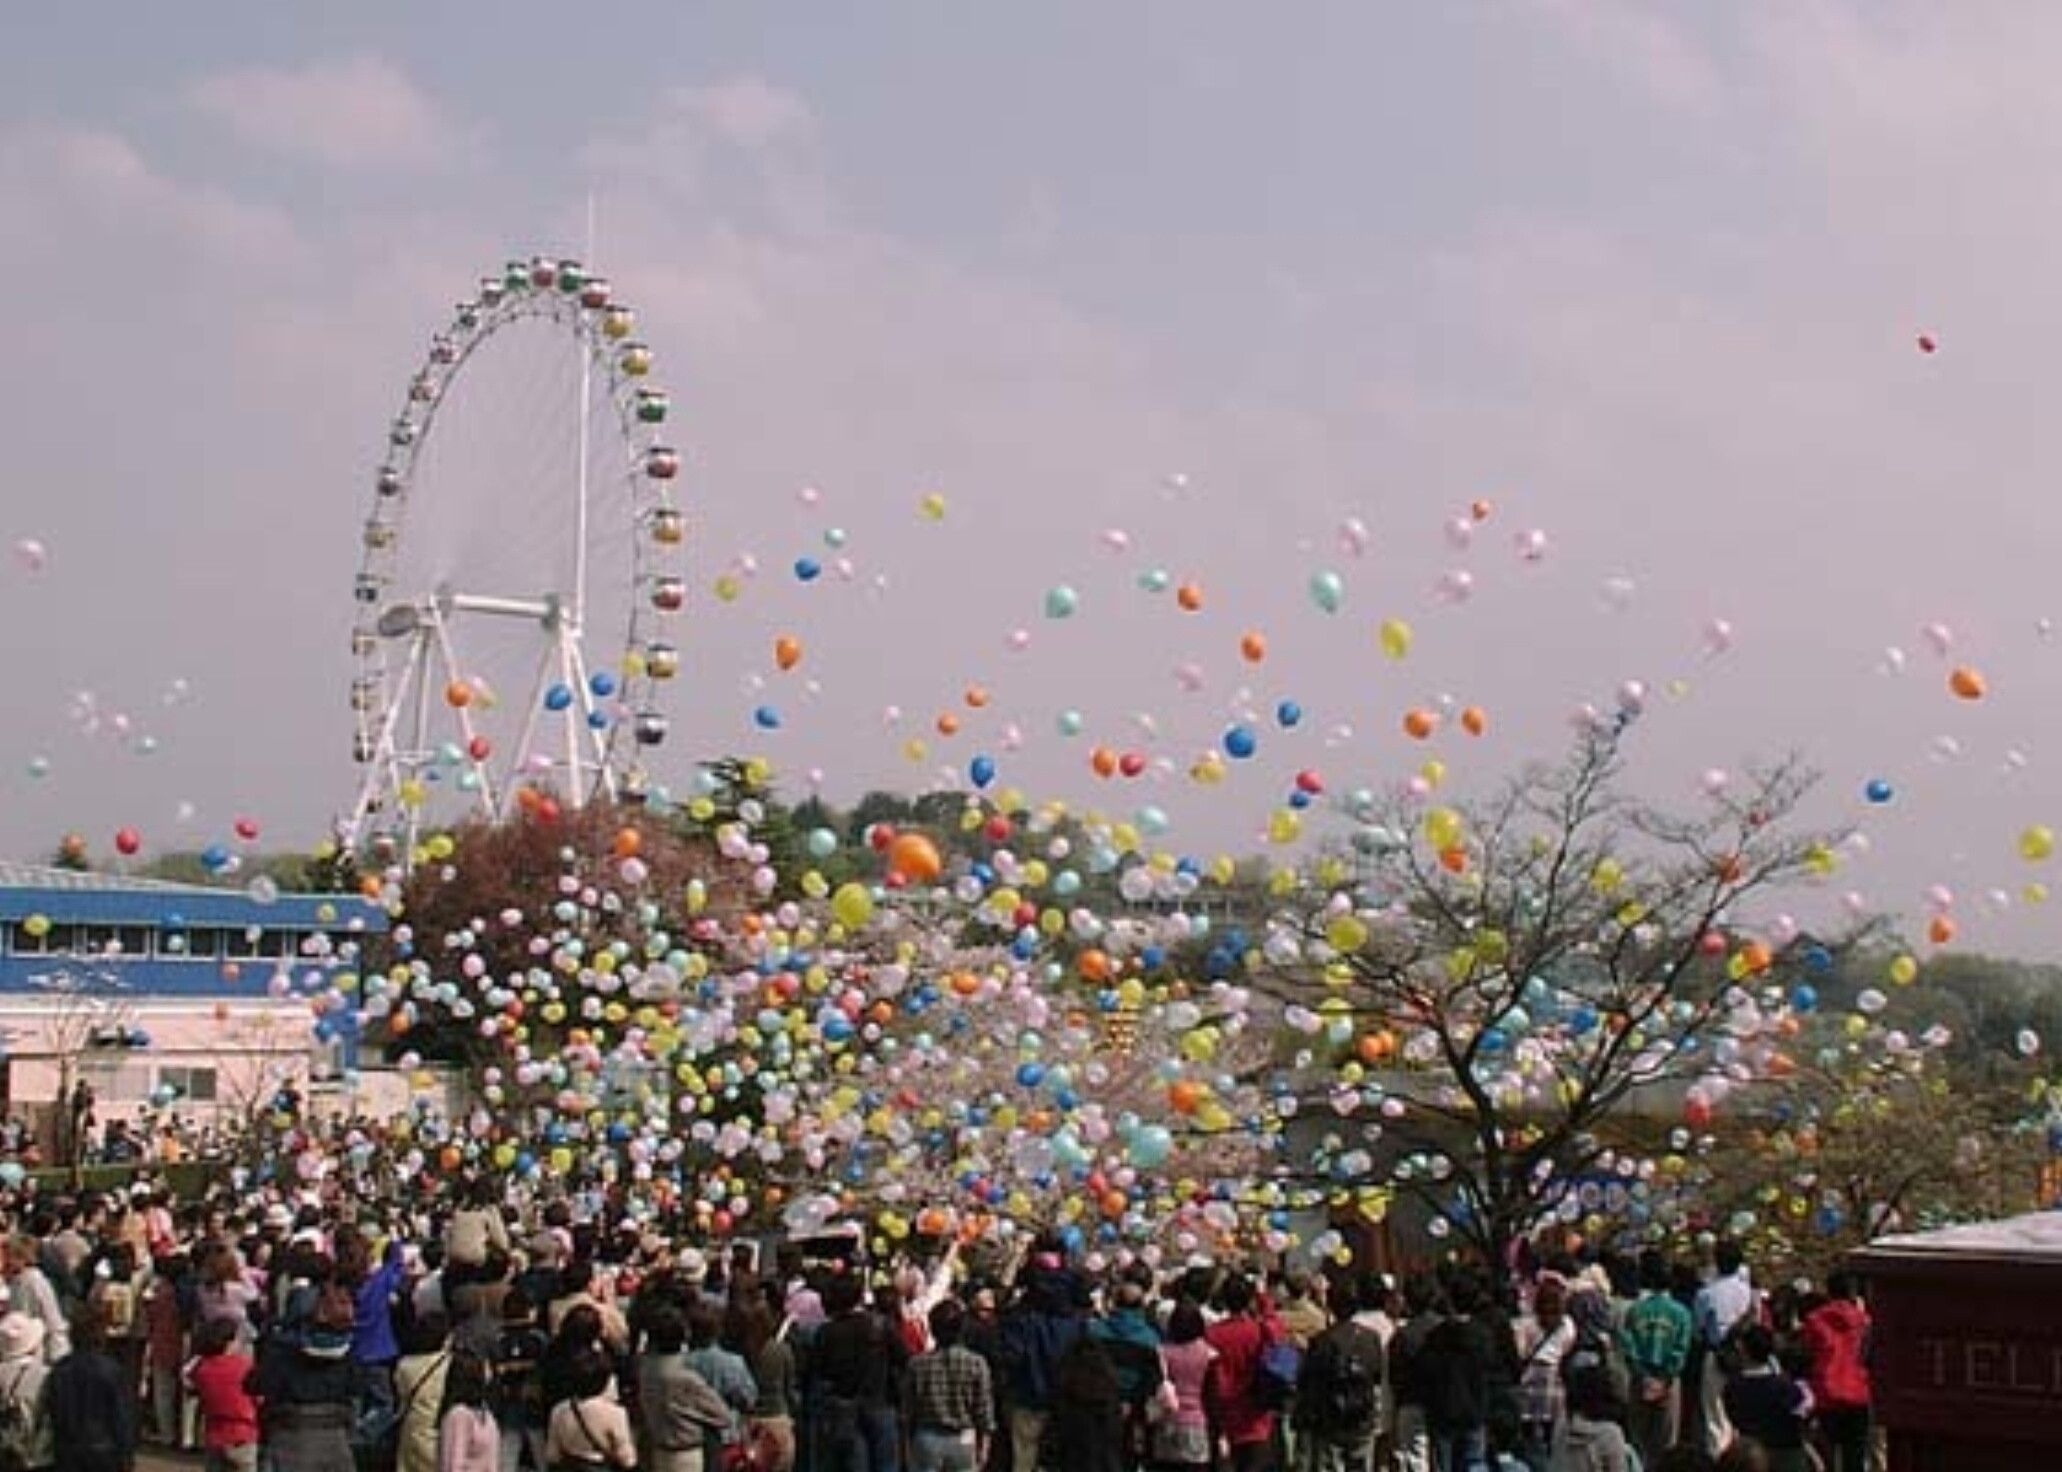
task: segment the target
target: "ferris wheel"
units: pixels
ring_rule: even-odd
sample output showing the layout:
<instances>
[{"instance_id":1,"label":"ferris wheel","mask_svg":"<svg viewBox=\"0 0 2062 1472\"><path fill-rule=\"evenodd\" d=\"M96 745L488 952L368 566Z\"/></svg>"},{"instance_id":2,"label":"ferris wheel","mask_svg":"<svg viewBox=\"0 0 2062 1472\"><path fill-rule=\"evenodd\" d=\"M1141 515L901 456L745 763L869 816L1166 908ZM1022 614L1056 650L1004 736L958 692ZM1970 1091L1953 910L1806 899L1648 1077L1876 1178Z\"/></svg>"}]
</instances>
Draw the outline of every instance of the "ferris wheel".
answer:
<instances>
[{"instance_id":1,"label":"ferris wheel","mask_svg":"<svg viewBox=\"0 0 2062 1472\"><path fill-rule=\"evenodd\" d=\"M425 826L469 817L495 821L532 802L578 806L601 796L638 801L650 787L644 760L669 732L660 694L681 661L662 624L685 605L686 582L677 569L686 523L672 496L683 456L664 440L669 397L649 380L655 357L607 280L574 261L536 257L486 278L433 338L385 435L353 589L353 757L361 769L356 800L338 828L345 847L387 861L409 862Z\"/></svg>"}]
</instances>

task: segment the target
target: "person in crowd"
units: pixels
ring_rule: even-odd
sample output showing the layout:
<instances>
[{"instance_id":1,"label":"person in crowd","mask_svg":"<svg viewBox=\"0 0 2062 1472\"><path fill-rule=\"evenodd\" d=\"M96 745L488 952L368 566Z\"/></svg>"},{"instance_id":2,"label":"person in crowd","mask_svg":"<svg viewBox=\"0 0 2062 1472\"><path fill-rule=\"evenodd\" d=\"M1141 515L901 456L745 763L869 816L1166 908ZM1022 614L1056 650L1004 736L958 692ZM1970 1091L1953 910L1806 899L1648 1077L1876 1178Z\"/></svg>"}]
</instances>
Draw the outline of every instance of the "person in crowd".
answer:
<instances>
[{"instance_id":1,"label":"person in crowd","mask_svg":"<svg viewBox=\"0 0 2062 1472\"><path fill-rule=\"evenodd\" d=\"M668 1299L654 1304L644 1318L644 1350L636 1362L637 1405L644 1445L650 1449L651 1472L717 1472L709 1464L708 1449L722 1446L722 1437L733 1426L733 1409L691 1364L686 1352L689 1335L689 1316L679 1303Z\"/></svg>"},{"instance_id":2,"label":"person in crowd","mask_svg":"<svg viewBox=\"0 0 2062 1472\"><path fill-rule=\"evenodd\" d=\"M1486 1287L1471 1273L1457 1276L1449 1291L1449 1312L1440 1317L1411 1356L1411 1378L1422 1401L1432 1472L1475 1472L1488 1465L1492 1381L1506 1356L1498 1343L1497 1327L1491 1320Z\"/></svg>"},{"instance_id":3,"label":"person in crowd","mask_svg":"<svg viewBox=\"0 0 2062 1472\"><path fill-rule=\"evenodd\" d=\"M186 1363L186 1316L181 1297L192 1289L187 1253L175 1250L160 1257L145 1296L144 1311L147 1327L145 1373L152 1441L161 1446L176 1447L181 1443L182 1372Z\"/></svg>"},{"instance_id":4,"label":"person in crowd","mask_svg":"<svg viewBox=\"0 0 2062 1472\"><path fill-rule=\"evenodd\" d=\"M1339 1320L1309 1340L1298 1378L1292 1417L1296 1431L1296 1472L1363 1472L1373 1464L1383 1413L1383 1385L1386 1378L1386 1347L1380 1333L1361 1318L1362 1309L1376 1310L1384 1295L1379 1279L1365 1274L1345 1295Z\"/></svg>"},{"instance_id":5,"label":"person in crowd","mask_svg":"<svg viewBox=\"0 0 2062 1472\"><path fill-rule=\"evenodd\" d=\"M243 1349L234 1325L220 1318L207 1321L195 1335L193 1360L185 1377L199 1410L207 1472L256 1472L260 1435L258 1407L249 1390L253 1360Z\"/></svg>"},{"instance_id":6,"label":"person in crowd","mask_svg":"<svg viewBox=\"0 0 2062 1472\"><path fill-rule=\"evenodd\" d=\"M539 1368L549 1341L538 1324L533 1303L519 1285L502 1300L503 1326L490 1360L491 1404L500 1433L499 1472L519 1472L525 1458L534 1472L545 1472L545 1437L550 1409Z\"/></svg>"},{"instance_id":7,"label":"person in crowd","mask_svg":"<svg viewBox=\"0 0 2062 1472\"><path fill-rule=\"evenodd\" d=\"M722 1311L698 1294L687 1315L689 1342L687 1365L718 1395L729 1411L719 1437L725 1449L743 1447L746 1435L746 1419L758 1401L758 1388L744 1357L719 1342L723 1319Z\"/></svg>"},{"instance_id":8,"label":"person in crowd","mask_svg":"<svg viewBox=\"0 0 2062 1472\"><path fill-rule=\"evenodd\" d=\"M994 1392L987 1362L962 1343L967 1316L959 1301L948 1298L931 1309L928 1326L931 1350L912 1359L906 1378L905 1413L910 1435L911 1472L975 1472L986 1465L996 1429Z\"/></svg>"},{"instance_id":9,"label":"person in crowd","mask_svg":"<svg viewBox=\"0 0 2062 1472\"><path fill-rule=\"evenodd\" d=\"M141 1309L141 1294L147 1287L146 1275L139 1264L136 1251L130 1242L115 1240L99 1251L98 1260L89 1271L90 1282L83 1301L96 1307L105 1326L109 1350L123 1368L125 1383L140 1387L147 1327Z\"/></svg>"},{"instance_id":10,"label":"person in crowd","mask_svg":"<svg viewBox=\"0 0 2062 1472\"><path fill-rule=\"evenodd\" d=\"M1548 1463L1548 1472L1625 1472L1639 1464L1617 1420L1622 1408L1607 1371L1601 1364L1588 1363L1573 1368L1568 1378L1565 1420L1558 1426Z\"/></svg>"},{"instance_id":11,"label":"person in crowd","mask_svg":"<svg viewBox=\"0 0 2062 1472\"><path fill-rule=\"evenodd\" d=\"M1515 1325L1521 1369L1516 1390L1521 1434L1520 1455L1531 1472L1544 1472L1565 1416L1565 1390L1561 1364L1575 1343L1577 1328L1566 1312L1567 1283L1559 1273L1550 1271L1542 1273L1534 1288L1532 1310Z\"/></svg>"},{"instance_id":12,"label":"person in crowd","mask_svg":"<svg viewBox=\"0 0 2062 1472\"><path fill-rule=\"evenodd\" d=\"M1231 1472L1271 1472L1276 1420L1273 1408L1264 1402L1261 1387L1261 1358L1271 1335L1262 1322L1252 1281L1242 1274L1232 1274L1221 1284L1218 1301L1223 1317L1206 1331L1206 1338L1215 1354L1209 1381L1209 1399L1213 1431Z\"/></svg>"},{"instance_id":13,"label":"person in crowd","mask_svg":"<svg viewBox=\"0 0 2062 1472\"><path fill-rule=\"evenodd\" d=\"M1847 1272L1834 1272L1827 1281L1827 1300L1804 1317L1799 1340L1809 1360L1808 1383L1813 1399L1817 1424L1828 1449L1827 1472L1869 1472L1871 1386L1867 1361L1871 1322L1856 1279Z\"/></svg>"},{"instance_id":14,"label":"person in crowd","mask_svg":"<svg viewBox=\"0 0 2062 1472\"><path fill-rule=\"evenodd\" d=\"M482 1175L467 1187L462 1206L451 1215L445 1232L443 1258L447 1275L447 1289L477 1274L484 1267L490 1248L497 1248L505 1255L512 1249L501 1203L501 1189L495 1177Z\"/></svg>"},{"instance_id":15,"label":"person in crowd","mask_svg":"<svg viewBox=\"0 0 2062 1472\"><path fill-rule=\"evenodd\" d=\"M1725 1365L1728 1337L1757 1313L1758 1301L1739 1244L1722 1240L1714 1250L1715 1276L1697 1292L1693 1313L1698 1339L1704 1351L1698 1398L1699 1425L1703 1446L1714 1455L1721 1453L1733 1438L1724 1397L1727 1375Z\"/></svg>"},{"instance_id":16,"label":"person in crowd","mask_svg":"<svg viewBox=\"0 0 2062 1472\"><path fill-rule=\"evenodd\" d=\"M394 1405L398 1421L398 1472L438 1472L440 1418L445 1396L445 1388L454 1353L450 1346L448 1322L440 1315L430 1314L411 1327L405 1353L396 1365L393 1380Z\"/></svg>"},{"instance_id":17,"label":"person in crowd","mask_svg":"<svg viewBox=\"0 0 2062 1472\"><path fill-rule=\"evenodd\" d=\"M1618 1335L1629 1377L1626 1427L1629 1440L1642 1461L1651 1468L1677 1442L1681 1429L1681 1381L1689 1362L1694 1333L1691 1313L1669 1293L1669 1267L1661 1252L1643 1253L1638 1267L1639 1297L1625 1312Z\"/></svg>"},{"instance_id":18,"label":"person in crowd","mask_svg":"<svg viewBox=\"0 0 2062 1472\"><path fill-rule=\"evenodd\" d=\"M900 1435L898 1408L908 1355L900 1336L865 1304L862 1283L854 1272L834 1276L822 1292L829 1321L817 1332L810 1369L818 1383L819 1435L816 1444L823 1456L817 1472L898 1472ZM1036 1467L1036 1443L1027 1450L1025 1465Z\"/></svg>"},{"instance_id":19,"label":"person in crowd","mask_svg":"<svg viewBox=\"0 0 2062 1472\"><path fill-rule=\"evenodd\" d=\"M54 1465L56 1455L44 1389L49 1371L44 1359L45 1330L40 1318L10 1310L0 1317L0 1459L0 1466L12 1464L26 1472L43 1472Z\"/></svg>"},{"instance_id":20,"label":"person in crowd","mask_svg":"<svg viewBox=\"0 0 2062 1472\"><path fill-rule=\"evenodd\" d=\"M1032 1260L1018 1298L1002 1316L1001 1339L1008 1373L1003 1397L1007 1406L1012 1469L1036 1468L1059 1361L1085 1329L1074 1278L1067 1271L1057 1243L1048 1240L1034 1244Z\"/></svg>"},{"instance_id":21,"label":"person in crowd","mask_svg":"<svg viewBox=\"0 0 2062 1472\"><path fill-rule=\"evenodd\" d=\"M1727 1381L1723 1391L1725 1414L1737 1435L1754 1443L1766 1455L1769 1472L1806 1472L1812 1463L1806 1448L1806 1429L1812 1406L1809 1389L1790 1378L1777 1362L1775 1337L1767 1327L1750 1320L1737 1330L1740 1370Z\"/></svg>"},{"instance_id":22,"label":"person in crowd","mask_svg":"<svg viewBox=\"0 0 2062 1472\"><path fill-rule=\"evenodd\" d=\"M550 1469L575 1469L579 1472L630 1472L638 1466L638 1451L627 1412L615 1392L614 1379L607 1356L590 1345L570 1365L567 1377L568 1394L550 1411L546 1442L547 1464ZM686 1472L700 1472L690 1463Z\"/></svg>"},{"instance_id":23,"label":"person in crowd","mask_svg":"<svg viewBox=\"0 0 2062 1472\"><path fill-rule=\"evenodd\" d=\"M1216 1354L1207 1337L1207 1327L1201 1305L1185 1296L1177 1300L1168 1316L1162 1358L1166 1379L1173 1389L1172 1402L1156 1415L1152 1435L1152 1461L1168 1472L1187 1472L1211 1466L1213 1455L1207 1400L1209 1379Z\"/></svg>"},{"instance_id":24,"label":"person in crowd","mask_svg":"<svg viewBox=\"0 0 2062 1472\"><path fill-rule=\"evenodd\" d=\"M47 1363L54 1365L66 1357L71 1349L69 1325L52 1282L39 1264L41 1249L37 1238L25 1232L18 1232L9 1237L0 1252L0 1272L4 1272L8 1285L8 1306L12 1311L28 1314L38 1319L44 1327L44 1352Z\"/></svg>"},{"instance_id":25,"label":"person in crowd","mask_svg":"<svg viewBox=\"0 0 2062 1472\"><path fill-rule=\"evenodd\" d=\"M1082 1334L1068 1347L1057 1369L1036 1465L1041 1472L1126 1472L1123 1451L1123 1409L1114 1369L1098 1340Z\"/></svg>"},{"instance_id":26,"label":"person in crowd","mask_svg":"<svg viewBox=\"0 0 2062 1472\"><path fill-rule=\"evenodd\" d=\"M500 1472L500 1436L489 1402L489 1367L486 1361L468 1351L454 1350L444 1380L443 1403L437 1426L437 1472Z\"/></svg>"},{"instance_id":27,"label":"person in crowd","mask_svg":"<svg viewBox=\"0 0 2062 1472\"><path fill-rule=\"evenodd\" d=\"M138 1403L134 1386L125 1379L121 1364L109 1354L104 1321L97 1310L85 1305L73 1325L69 1352L50 1368L44 1391L55 1454L53 1465L57 1472L132 1472L138 1444Z\"/></svg>"},{"instance_id":28,"label":"person in crowd","mask_svg":"<svg viewBox=\"0 0 2062 1472\"><path fill-rule=\"evenodd\" d=\"M764 1292L746 1297L738 1306L736 1326L737 1348L749 1366L758 1394L748 1420L749 1439L761 1464L759 1472L792 1472L797 1452L796 1419L801 1405L797 1355L793 1335L794 1321L784 1315L777 1320Z\"/></svg>"},{"instance_id":29,"label":"person in crowd","mask_svg":"<svg viewBox=\"0 0 2062 1472\"><path fill-rule=\"evenodd\" d=\"M599 1319L601 1337L611 1355L624 1356L631 1346L627 1319L611 1297L605 1297L605 1281L597 1272L595 1262L582 1257L569 1264L561 1275L561 1295L550 1303L546 1326L555 1334L568 1314L582 1307L591 1308Z\"/></svg>"},{"instance_id":30,"label":"person in crowd","mask_svg":"<svg viewBox=\"0 0 2062 1472\"><path fill-rule=\"evenodd\" d=\"M393 1374L401 1352L394 1324L394 1309L404 1282L404 1252L398 1239L392 1242L380 1262L374 1263L373 1243L355 1224L343 1226L335 1235L337 1283L352 1295L354 1323L350 1354L358 1387L357 1414L361 1422L390 1416L395 1406Z\"/></svg>"}]
</instances>

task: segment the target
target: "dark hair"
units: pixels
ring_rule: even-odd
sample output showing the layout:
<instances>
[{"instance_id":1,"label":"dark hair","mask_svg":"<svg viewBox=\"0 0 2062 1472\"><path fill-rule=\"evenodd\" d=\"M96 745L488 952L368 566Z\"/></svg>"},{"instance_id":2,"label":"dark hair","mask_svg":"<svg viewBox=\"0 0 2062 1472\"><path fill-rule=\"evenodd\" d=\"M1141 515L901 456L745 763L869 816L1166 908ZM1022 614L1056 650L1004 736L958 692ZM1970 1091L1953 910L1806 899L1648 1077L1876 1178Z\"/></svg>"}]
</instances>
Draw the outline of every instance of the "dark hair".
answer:
<instances>
[{"instance_id":1,"label":"dark hair","mask_svg":"<svg viewBox=\"0 0 2062 1472\"><path fill-rule=\"evenodd\" d=\"M664 1298L652 1303L643 1315L647 1352L666 1355L678 1354L686 1347L688 1332L687 1318L678 1304Z\"/></svg>"},{"instance_id":2,"label":"dark hair","mask_svg":"<svg viewBox=\"0 0 2062 1472\"><path fill-rule=\"evenodd\" d=\"M1113 1424L1118 1414L1120 1392L1114 1368L1099 1339L1081 1333L1064 1353L1055 1371L1053 1401L1056 1406L1070 1407L1077 1412L1104 1412Z\"/></svg>"},{"instance_id":3,"label":"dark hair","mask_svg":"<svg viewBox=\"0 0 2062 1472\"><path fill-rule=\"evenodd\" d=\"M1567 1403L1570 1413L1591 1421L1615 1420L1623 1415L1624 1407L1613 1390L1608 1372L1600 1363L1586 1363L1573 1368L1567 1378Z\"/></svg>"},{"instance_id":4,"label":"dark hair","mask_svg":"<svg viewBox=\"0 0 2062 1472\"><path fill-rule=\"evenodd\" d=\"M490 1377L486 1361L470 1351L459 1349L453 1351L447 1369L439 1420L454 1407L485 1408L488 1403Z\"/></svg>"},{"instance_id":5,"label":"dark hair","mask_svg":"<svg viewBox=\"0 0 2062 1472\"><path fill-rule=\"evenodd\" d=\"M532 1318L535 1313L535 1306L528 1294L519 1284L511 1287L503 1298L501 1306L503 1322L518 1323Z\"/></svg>"},{"instance_id":6,"label":"dark hair","mask_svg":"<svg viewBox=\"0 0 2062 1472\"><path fill-rule=\"evenodd\" d=\"M1206 1325L1200 1306L1192 1300L1184 1298L1176 1303L1169 1316L1167 1330L1168 1343L1176 1345L1190 1343L1203 1337Z\"/></svg>"},{"instance_id":7,"label":"dark hair","mask_svg":"<svg viewBox=\"0 0 2062 1472\"><path fill-rule=\"evenodd\" d=\"M589 1347L576 1351L569 1364L566 1382L573 1396L579 1399L586 1399L602 1394L607 1388L612 1378L612 1367L609 1357L598 1348Z\"/></svg>"},{"instance_id":8,"label":"dark hair","mask_svg":"<svg viewBox=\"0 0 2062 1472\"><path fill-rule=\"evenodd\" d=\"M1699 1446L1683 1443L1662 1454L1650 1472L1713 1472L1717 1464L1711 1456Z\"/></svg>"},{"instance_id":9,"label":"dark hair","mask_svg":"<svg viewBox=\"0 0 2062 1472\"><path fill-rule=\"evenodd\" d=\"M733 1347L746 1358L748 1364L756 1364L758 1357L778 1331L774 1313L762 1293L746 1299L733 1301L727 1317L727 1331Z\"/></svg>"},{"instance_id":10,"label":"dark hair","mask_svg":"<svg viewBox=\"0 0 2062 1472\"><path fill-rule=\"evenodd\" d=\"M1220 1289L1219 1296L1220 1305L1227 1313L1235 1315L1244 1313L1252 1306L1255 1296L1253 1285L1244 1275L1235 1274L1226 1278Z\"/></svg>"},{"instance_id":11,"label":"dark hair","mask_svg":"<svg viewBox=\"0 0 2062 1472\"><path fill-rule=\"evenodd\" d=\"M1760 1444L1748 1438L1738 1438L1712 1465L1715 1472L1768 1472L1770 1464L1767 1454Z\"/></svg>"},{"instance_id":12,"label":"dark hair","mask_svg":"<svg viewBox=\"0 0 2062 1472\"><path fill-rule=\"evenodd\" d=\"M568 1296L584 1292L590 1288L594 1278L594 1265L590 1259L581 1258L567 1264L561 1271L561 1290L563 1295Z\"/></svg>"},{"instance_id":13,"label":"dark hair","mask_svg":"<svg viewBox=\"0 0 2062 1472\"><path fill-rule=\"evenodd\" d=\"M824 1308L830 1316L835 1317L849 1313L858 1308L863 1300L862 1288L855 1275L845 1274L833 1277L825 1286L821 1294Z\"/></svg>"},{"instance_id":14,"label":"dark hair","mask_svg":"<svg viewBox=\"0 0 2062 1472\"><path fill-rule=\"evenodd\" d=\"M443 1349L450 1335L449 1318L441 1312L431 1311L419 1315L409 1327L406 1338L407 1352L414 1354L433 1354Z\"/></svg>"},{"instance_id":15,"label":"dark hair","mask_svg":"<svg viewBox=\"0 0 2062 1472\"><path fill-rule=\"evenodd\" d=\"M698 1298L690 1305L687 1316L687 1323L690 1346L697 1349L709 1347L717 1344L722 1329L723 1317L722 1311L705 1300Z\"/></svg>"},{"instance_id":16,"label":"dark hair","mask_svg":"<svg viewBox=\"0 0 2062 1472\"><path fill-rule=\"evenodd\" d=\"M81 1354L92 1353L105 1353L108 1336L107 1316L99 1303L87 1301L81 1303L73 1312L70 1319L70 1329L73 1352Z\"/></svg>"},{"instance_id":17,"label":"dark hair","mask_svg":"<svg viewBox=\"0 0 2062 1472\"><path fill-rule=\"evenodd\" d=\"M594 1345L602 1338L603 1322L599 1309L592 1304L580 1303L572 1306L562 1317L556 1338L563 1343L570 1345Z\"/></svg>"},{"instance_id":18,"label":"dark hair","mask_svg":"<svg viewBox=\"0 0 2062 1472\"><path fill-rule=\"evenodd\" d=\"M1858 1296L1858 1284L1854 1275L1844 1270L1836 1270L1830 1274L1827 1280L1827 1294L1829 1298L1836 1300L1852 1299Z\"/></svg>"},{"instance_id":19,"label":"dark hair","mask_svg":"<svg viewBox=\"0 0 2062 1472\"><path fill-rule=\"evenodd\" d=\"M932 1307L928 1316L928 1322L934 1343L941 1349L957 1344L963 1331L966 1314L963 1305L956 1299L947 1297Z\"/></svg>"},{"instance_id":20,"label":"dark hair","mask_svg":"<svg viewBox=\"0 0 2062 1472\"><path fill-rule=\"evenodd\" d=\"M235 1320L227 1317L216 1316L202 1319L194 1332L193 1347L196 1354L202 1356L214 1356L224 1353L235 1343L238 1336L238 1327Z\"/></svg>"},{"instance_id":21,"label":"dark hair","mask_svg":"<svg viewBox=\"0 0 2062 1472\"><path fill-rule=\"evenodd\" d=\"M1744 1255L1741 1247L1737 1242L1726 1240L1718 1243L1714 1252L1714 1263L1720 1275L1731 1275L1738 1272L1744 1264Z\"/></svg>"},{"instance_id":22,"label":"dark hair","mask_svg":"<svg viewBox=\"0 0 2062 1472\"><path fill-rule=\"evenodd\" d=\"M1774 1354L1775 1344L1774 1334L1765 1326L1757 1322L1749 1322L1740 1326L1734 1336L1740 1352L1744 1359L1751 1364L1762 1364L1768 1362Z\"/></svg>"},{"instance_id":23,"label":"dark hair","mask_svg":"<svg viewBox=\"0 0 2062 1472\"><path fill-rule=\"evenodd\" d=\"M1640 1256L1638 1272L1639 1286L1644 1290L1656 1292L1666 1292L1670 1283L1669 1265L1665 1255L1656 1249L1649 1249Z\"/></svg>"}]
</instances>

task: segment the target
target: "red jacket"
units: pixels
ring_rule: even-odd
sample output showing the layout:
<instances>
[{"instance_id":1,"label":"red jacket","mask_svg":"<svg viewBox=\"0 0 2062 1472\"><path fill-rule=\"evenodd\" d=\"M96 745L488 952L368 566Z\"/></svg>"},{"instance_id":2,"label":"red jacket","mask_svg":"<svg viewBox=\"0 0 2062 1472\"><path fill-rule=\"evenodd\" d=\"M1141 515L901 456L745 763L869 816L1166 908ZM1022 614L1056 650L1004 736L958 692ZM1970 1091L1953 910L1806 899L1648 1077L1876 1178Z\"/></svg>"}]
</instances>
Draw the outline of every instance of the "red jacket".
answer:
<instances>
[{"instance_id":1,"label":"red jacket","mask_svg":"<svg viewBox=\"0 0 2062 1472\"><path fill-rule=\"evenodd\" d=\"M1218 1357L1211 1365L1206 1385L1206 1401L1216 1430L1235 1446L1270 1441L1274 1430L1274 1413L1259 1406L1256 1393L1261 1357L1268 1337L1261 1324L1252 1317L1241 1315L1223 1320L1207 1328L1205 1338Z\"/></svg>"},{"instance_id":2,"label":"red jacket","mask_svg":"<svg viewBox=\"0 0 2062 1472\"><path fill-rule=\"evenodd\" d=\"M1868 1311L1857 1301L1836 1299L1814 1310L1802 1323L1802 1341L1810 1357L1809 1383L1815 1402L1820 1406L1842 1409L1868 1408L1872 1396L1866 1358L1869 1323Z\"/></svg>"},{"instance_id":3,"label":"red jacket","mask_svg":"<svg viewBox=\"0 0 2062 1472\"><path fill-rule=\"evenodd\" d=\"M193 1364L188 1375L204 1420L204 1446L212 1450L255 1443L258 1439L257 1404L244 1385L252 1366L251 1358L231 1351L219 1354L200 1356Z\"/></svg>"}]
</instances>

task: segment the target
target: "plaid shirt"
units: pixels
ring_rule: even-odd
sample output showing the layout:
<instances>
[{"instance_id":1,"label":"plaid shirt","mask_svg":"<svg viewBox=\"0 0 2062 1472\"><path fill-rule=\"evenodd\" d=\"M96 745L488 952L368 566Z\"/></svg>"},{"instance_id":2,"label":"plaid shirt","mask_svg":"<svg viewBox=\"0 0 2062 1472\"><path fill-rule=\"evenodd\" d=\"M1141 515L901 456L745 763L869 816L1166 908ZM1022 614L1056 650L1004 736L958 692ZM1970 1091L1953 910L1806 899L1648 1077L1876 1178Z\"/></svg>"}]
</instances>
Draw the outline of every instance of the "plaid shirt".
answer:
<instances>
[{"instance_id":1,"label":"plaid shirt","mask_svg":"<svg viewBox=\"0 0 2062 1472\"><path fill-rule=\"evenodd\" d=\"M910 1364L907 1377L909 1419L912 1429L957 1432L972 1430L991 1436L995 1428L991 1379L988 1366L980 1356L958 1344L916 1357Z\"/></svg>"},{"instance_id":2,"label":"plaid shirt","mask_svg":"<svg viewBox=\"0 0 2062 1472\"><path fill-rule=\"evenodd\" d=\"M1520 1419L1529 1425L1554 1426L1565 1420L1565 1390L1560 1372L1562 1359L1575 1342L1577 1335L1573 1320L1563 1318L1551 1331L1542 1333L1536 1324L1528 1324L1531 1334L1517 1391Z\"/></svg>"}]
</instances>

